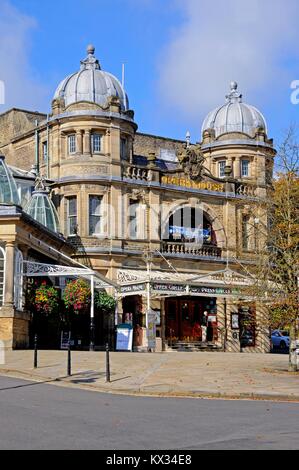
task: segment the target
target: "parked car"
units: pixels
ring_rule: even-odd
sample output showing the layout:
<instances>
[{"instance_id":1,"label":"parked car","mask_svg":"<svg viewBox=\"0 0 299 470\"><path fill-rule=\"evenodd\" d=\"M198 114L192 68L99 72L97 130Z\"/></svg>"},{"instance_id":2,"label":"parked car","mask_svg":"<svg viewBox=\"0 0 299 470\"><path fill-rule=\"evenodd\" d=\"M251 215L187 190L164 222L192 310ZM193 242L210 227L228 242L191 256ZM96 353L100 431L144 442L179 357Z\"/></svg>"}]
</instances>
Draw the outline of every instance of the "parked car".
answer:
<instances>
[{"instance_id":1,"label":"parked car","mask_svg":"<svg viewBox=\"0 0 299 470\"><path fill-rule=\"evenodd\" d=\"M271 334L271 338L272 348L278 348L282 350L285 350L289 348L290 342L289 332L285 330L273 330Z\"/></svg>"},{"instance_id":2,"label":"parked car","mask_svg":"<svg viewBox=\"0 0 299 470\"><path fill-rule=\"evenodd\" d=\"M255 344L255 339L254 335L250 332L248 331L244 331L240 336L240 343L241 347L245 347L254 346Z\"/></svg>"}]
</instances>

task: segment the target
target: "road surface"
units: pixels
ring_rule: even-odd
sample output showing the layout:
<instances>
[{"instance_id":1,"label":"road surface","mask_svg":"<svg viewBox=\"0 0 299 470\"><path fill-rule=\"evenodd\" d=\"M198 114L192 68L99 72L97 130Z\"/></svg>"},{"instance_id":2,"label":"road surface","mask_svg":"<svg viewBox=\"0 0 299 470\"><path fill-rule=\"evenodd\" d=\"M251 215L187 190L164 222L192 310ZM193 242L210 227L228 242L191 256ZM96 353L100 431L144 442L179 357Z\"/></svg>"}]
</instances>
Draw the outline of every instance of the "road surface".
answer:
<instances>
[{"instance_id":1,"label":"road surface","mask_svg":"<svg viewBox=\"0 0 299 470\"><path fill-rule=\"evenodd\" d=\"M162 398L132 397L112 395L53 385L27 382L22 380L0 377L0 449L83 449L124 450L174 449L178 450L207 449L299 449L299 404L266 402Z\"/></svg>"}]
</instances>

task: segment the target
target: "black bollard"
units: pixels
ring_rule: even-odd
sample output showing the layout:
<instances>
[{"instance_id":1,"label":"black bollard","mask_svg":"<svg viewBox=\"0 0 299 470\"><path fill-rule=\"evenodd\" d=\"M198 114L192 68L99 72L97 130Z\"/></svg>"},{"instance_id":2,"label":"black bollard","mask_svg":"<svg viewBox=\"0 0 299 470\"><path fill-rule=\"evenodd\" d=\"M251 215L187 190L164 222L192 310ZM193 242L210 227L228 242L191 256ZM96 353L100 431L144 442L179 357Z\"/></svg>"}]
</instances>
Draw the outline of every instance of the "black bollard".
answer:
<instances>
[{"instance_id":1,"label":"black bollard","mask_svg":"<svg viewBox=\"0 0 299 470\"><path fill-rule=\"evenodd\" d=\"M34 337L34 368L37 368L38 366L38 338L37 333Z\"/></svg>"},{"instance_id":2,"label":"black bollard","mask_svg":"<svg viewBox=\"0 0 299 470\"><path fill-rule=\"evenodd\" d=\"M67 365L67 375L70 376L71 376L71 333L69 336L68 346L68 350Z\"/></svg>"},{"instance_id":3,"label":"black bollard","mask_svg":"<svg viewBox=\"0 0 299 470\"><path fill-rule=\"evenodd\" d=\"M111 382L110 375L110 362L109 349L109 345L110 344L106 343L106 382L109 383Z\"/></svg>"}]
</instances>

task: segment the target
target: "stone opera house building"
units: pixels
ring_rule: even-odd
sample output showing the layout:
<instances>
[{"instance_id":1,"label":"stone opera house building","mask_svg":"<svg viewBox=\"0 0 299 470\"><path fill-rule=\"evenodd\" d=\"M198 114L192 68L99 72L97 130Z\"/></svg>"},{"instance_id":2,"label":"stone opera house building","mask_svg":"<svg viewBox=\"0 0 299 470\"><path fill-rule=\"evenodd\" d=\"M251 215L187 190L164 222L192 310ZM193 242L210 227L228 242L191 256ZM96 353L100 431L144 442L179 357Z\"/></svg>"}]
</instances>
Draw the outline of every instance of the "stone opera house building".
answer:
<instances>
[{"instance_id":1,"label":"stone opera house building","mask_svg":"<svg viewBox=\"0 0 299 470\"><path fill-rule=\"evenodd\" d=\"M265 216L261 206L271 185L275 152L263 115L254 107L244 103L237 84L232 82L224 103L208 114L197 137L198 143L193 145L189 133L183 141L136 132L137 126L123 84L115 77L101 68L93 46L89 46L79 70L65 78L59 85L53 97L51 113L45 114L18 109L12 109L0 115L0 256L0 338L8 348L29 348L31 316L25 307L26 286L38 268L48 276L53 284L63 290L67 278L86 273L92 277L96 289L104 289L117 299L117 307L113 321L104 325L95 317L95 328L110 328L112 342L116 323L131 324L134 331L134 351L198 350L253 351L267 352L269 348L269 333L263 321L263 307L241 292L250 284L250 273L254 268L260 239L258 225ZM59 276L49 275L49 266L55 266Z\"/></svg>"}]
</instances>

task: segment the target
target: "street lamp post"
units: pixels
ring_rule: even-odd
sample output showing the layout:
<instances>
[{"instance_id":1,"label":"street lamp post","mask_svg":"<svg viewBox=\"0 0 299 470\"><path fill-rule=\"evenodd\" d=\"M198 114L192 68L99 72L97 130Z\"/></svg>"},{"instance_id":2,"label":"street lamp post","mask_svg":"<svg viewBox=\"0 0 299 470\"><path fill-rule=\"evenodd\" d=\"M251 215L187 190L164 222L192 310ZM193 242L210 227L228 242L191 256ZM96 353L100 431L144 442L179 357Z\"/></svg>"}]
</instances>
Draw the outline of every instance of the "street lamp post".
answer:
<instances>
[{"instance_id":1,"label":"street lamp post","mask_svg":"<svg viewBox=\"0 0 299 470\"><path fill-rule=\"evenodd\" d=\"M89 346L90 351L95 351L95 333L94 314L94 277L92 274L90 279L91 283L91 297L90 316L90 348Z\"/></svg>"},{"instance_id":2,"label":"street lamp post","mask_svg":"<svg viewBox=\"0 0 299 470\"><path fill-rule=\"evenodd\" d=\"M147 268L147 292L146 299L147 297L146 315L146 336L148 342L148 337L149 329L148 331L149 325L149 317L151 306L150 307L151 293L151 270L152 254L149 249L144 256L144 261L146 262Z\"/></svg>"}]
</instances>

